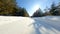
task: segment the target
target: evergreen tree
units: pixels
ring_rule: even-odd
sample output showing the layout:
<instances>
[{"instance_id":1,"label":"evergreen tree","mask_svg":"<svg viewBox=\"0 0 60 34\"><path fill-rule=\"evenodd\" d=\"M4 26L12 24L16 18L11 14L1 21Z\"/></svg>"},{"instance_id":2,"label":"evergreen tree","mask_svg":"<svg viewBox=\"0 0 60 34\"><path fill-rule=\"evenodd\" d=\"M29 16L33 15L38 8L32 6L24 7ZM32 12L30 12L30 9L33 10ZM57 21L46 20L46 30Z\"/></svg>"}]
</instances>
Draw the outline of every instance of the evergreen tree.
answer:
<instances>
[{"instance_id":1,"label":"evergreen tree","mask_svg":"<svg viewBox=\"0 0 60 34\"><path fill-rule=\"evenodd\" d=\"M26 17L24 16L28 17L29 16L26 9L24 8L22 8L23 16Z\"/></svg>"},{"instance_id":2,"label":"evergreen tree","mask_svg":"<svg viewBox=\"0 0 60 34\"><path fill-rule=\"evenodd\" d=\"M49 8L47 7L43 10L45 11L43 15L45 16L50 15L51 15L49 11Z\"/></svg>"},{"instance_id":3,"label":"evergreen tree","mask_svg":"<svg viewBox=\"0 0 60 34\"><path fill-rule=\"evenodd\" d=\"M56 8L55 3L52 3L51 8L49 12L52 14L50 15L55 15L55 11L57 7Z\"/></svg>"},{"instance_id":4,"label":"evergreen tree","mask_svg":"<svg viewBox=\"0 0 60 34\"><path fill-rule=\"evenodd\" d=\"M0 15L12 15L13 11L14 13L14 9L16 6L16 0L0 0Z\"/></svg>"},{"instance_id":5,"label":"evergreen tree","mask_svg":"<svg viewBox=\"0 0 60 34\"><path fill-rule=\"evenodd\" d=\"M0 0L0 15L9 16L29 16L25 8L18 7L16 3L16 0Z\"/></svg>"},{"instance_id":6,"label":"evergreen tree","mask_svg":"<svg viewBox=\"0 0 60 34\"><path fill-rule=\"evenodd\" d=\"M21 16L28 17L29 15L26 10L27 9L23 8L19 7L19 8L15 13L14 15L17 16Z\"/></svg>"},{"instance_id":7,"label":"evergreen tree","mask_svg":"<svg viewBox=\"0 0 60 34\"><path fill-rule=\"evenodd\" d=\"M58 4L56 9L54 13L55 13L55 15L59 16L60 14L60 1L59 4Z\"/></svg>"},{"instance_id":8,"label":"evergreen tree","mask_svg":"<svg viewBox=\"0 0 60 34\"><path fill-rule=\"evenodd\" d=\"M34 13L32 17L39 17L43 16L43 14L40 8L35 12Z\"/></svg>"},{"instance_id":9,"label":"evergreen tree","mask_svg":"<svg viewBox=\"0 0 60 34\"><path fill-rule=\"evenodd\" d=\"M51 15L55 15L56 16L60 15L60 5L55 6L54 2L51 6L51 7L50 11ZM59 2L59 4L60 4L60 3Z\"/></svg>"}]
</instances>

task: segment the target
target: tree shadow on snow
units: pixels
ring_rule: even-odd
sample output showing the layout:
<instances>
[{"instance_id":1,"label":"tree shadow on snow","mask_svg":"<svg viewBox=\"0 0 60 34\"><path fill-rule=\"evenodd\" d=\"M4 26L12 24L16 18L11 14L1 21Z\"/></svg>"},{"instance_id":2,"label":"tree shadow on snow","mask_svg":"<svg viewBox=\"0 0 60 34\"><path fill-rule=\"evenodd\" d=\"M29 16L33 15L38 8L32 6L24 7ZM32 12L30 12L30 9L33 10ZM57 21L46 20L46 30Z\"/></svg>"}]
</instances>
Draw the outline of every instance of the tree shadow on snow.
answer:
<instances>
[{"instance_id":1,"label":"tree shadow on snow","mask_svg":"<svg viewBox=\"0 0 60 34\"><path fill-rule=\"evenodd\" d=\"M34 23L30 24L30 26L33 25L34 30L35 31L34 34L42 34L43 32L47 32L43 34L50 34L48 32L51 32L51 31L54 32L55 34L57 34L56 30L52 26L49 26L49 24L47 24L41 20L41 21L37 19L34 19L36 21ZM46 30L45 29L46 29ZM42 32L41 32L42 31ZM50 33L51 34L51 33Z\"/></svg>"}]
</instances>

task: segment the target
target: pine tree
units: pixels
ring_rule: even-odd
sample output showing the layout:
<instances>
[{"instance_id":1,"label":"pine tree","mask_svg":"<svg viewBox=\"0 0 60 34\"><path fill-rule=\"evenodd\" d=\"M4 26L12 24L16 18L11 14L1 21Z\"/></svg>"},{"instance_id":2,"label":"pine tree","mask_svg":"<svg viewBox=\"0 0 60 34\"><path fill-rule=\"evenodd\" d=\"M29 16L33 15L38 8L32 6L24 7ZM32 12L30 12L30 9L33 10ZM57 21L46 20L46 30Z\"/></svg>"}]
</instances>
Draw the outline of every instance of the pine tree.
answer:
<instances>
[{"instance_id":1,"label":"pine tree","mask_svg":"<svg viewBox=\"0 0 60 34\"><path fill-rule=\"evenodd\" d=\"M16 3L16 0L0 0L0 15L9 16L29 16L25 8L18 7Z\"/></svg>"},{"instance_id":2,"label":"pine tree","mask_svg":"<svg viewBox=\"0 0 60 34\"><path fill-rule=\"evenodd\" d=\"M58 8L55 6L55 3L52 3L50 11L49 11L51 15L55 15L56 12L54 11Z\"/></svg>"},{"instance_id":3,"label":"pine tree","mask_svg":"<svg viewBox=\"0 0 60 34\"><path fill-rule=\"evenodd\" d=\"M51 6L51 7L50 11L51 15L55 15L56 16L60 15L60 5L55 6L54 2Z\"/></svg>"},{"instance_id":4,"label":"pine tree","mask_svg":"<svg viewBox=\"0 0 60 34\"><path fill-rule=\"evenodd\" d=\"M43 14L40 8L35 12L34 13L32 17L39 17L43 16Z\"/></svg>"},{"instance_id":5,"label":"pine tree","mask_svg":"<svg viewBox=\"0 0 60 34\"><path fill-rule=\"evenodd\" d=\"M27 9L23 8L19 7L19 8L15 13L14 15L17 16L21 16L28 17L29 15L26 10Z\"/></svg>"},{"instance_id":6,"label":"pine tree","mask_svg":"<svg viewBox=\"0 0 60 34\"><path fill-rule=\"evenodd\" d=\"M13 11L14 13L14 9L16 6L16 0L0 0L0 15L12 15Z\"/></svg>"}]
</instances>

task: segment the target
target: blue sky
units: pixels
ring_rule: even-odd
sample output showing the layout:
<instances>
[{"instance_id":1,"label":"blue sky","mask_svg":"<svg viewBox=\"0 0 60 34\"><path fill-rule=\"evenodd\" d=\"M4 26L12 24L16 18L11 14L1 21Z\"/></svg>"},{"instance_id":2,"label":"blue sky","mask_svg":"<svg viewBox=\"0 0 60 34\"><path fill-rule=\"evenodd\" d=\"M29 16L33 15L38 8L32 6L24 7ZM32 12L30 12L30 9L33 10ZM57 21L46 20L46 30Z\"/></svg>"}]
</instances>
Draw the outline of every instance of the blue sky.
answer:
<instances>
[{"instance_id":1,"label":"blue sky","mask_svg":"<svg viewBox=\"0 0 60 34\"><path fill-rule=\"evenodd\" d=\"M16 0L18 6L26 8L26 9L28 12L30 16L39 8L44 12L43 10L47 7L46 6L49 8L53 1L56 3L58 3L60 0Z\"/></svg>"}]
</instances>

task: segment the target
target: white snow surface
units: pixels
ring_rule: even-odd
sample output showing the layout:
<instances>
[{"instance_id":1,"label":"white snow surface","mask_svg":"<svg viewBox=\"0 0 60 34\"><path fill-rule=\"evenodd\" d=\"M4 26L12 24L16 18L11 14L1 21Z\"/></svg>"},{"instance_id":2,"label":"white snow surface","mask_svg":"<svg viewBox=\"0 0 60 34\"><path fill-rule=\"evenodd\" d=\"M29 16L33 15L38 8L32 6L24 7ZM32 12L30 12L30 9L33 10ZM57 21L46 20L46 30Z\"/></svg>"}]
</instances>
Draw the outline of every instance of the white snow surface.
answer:
<instances>
[{"instance_id":1,"label":"white snow surface","mask_svg":"<svg viewBox=\"0 0 60 34\"><path fill-rule=\"evenodd\" d=\"M39 17L32 18L28 17L18 17L6 16L0 16L0 34L60 34L60 16L51 16Z\"/></svg>"}]
</instances>

